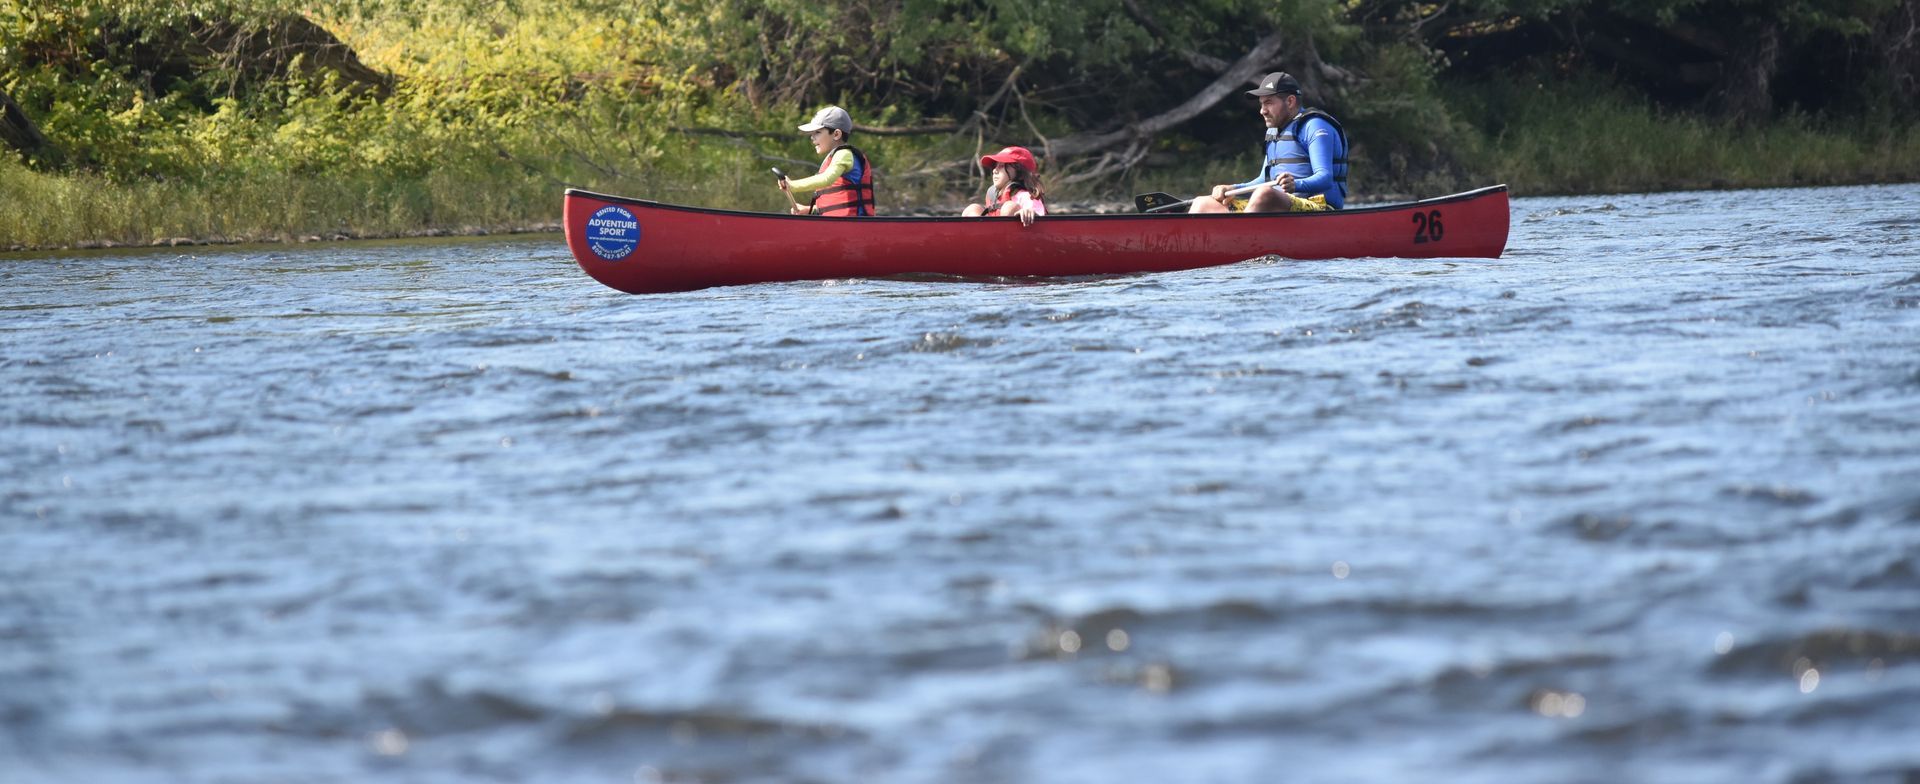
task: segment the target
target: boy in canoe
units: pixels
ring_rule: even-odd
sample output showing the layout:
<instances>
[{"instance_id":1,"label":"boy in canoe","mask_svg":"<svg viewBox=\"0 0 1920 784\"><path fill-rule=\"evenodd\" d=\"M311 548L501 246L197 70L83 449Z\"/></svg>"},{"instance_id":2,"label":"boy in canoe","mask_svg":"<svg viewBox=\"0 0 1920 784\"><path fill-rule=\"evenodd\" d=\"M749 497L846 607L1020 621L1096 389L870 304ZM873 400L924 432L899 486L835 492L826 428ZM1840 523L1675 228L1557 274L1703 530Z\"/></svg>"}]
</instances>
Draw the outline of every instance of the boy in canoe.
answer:
<instances>
[{"instance_id":1,"label":"boy in canoe","mask_svg":"<svg viewBox=\"0 0 1920 784\"><path fill-rule=\"evenodd\" d=\"M1267 127L1263 162L1255 178L1244 183L1214 186L1210 197L1193 200L1189 213L1324 211L1342 209L1346 195L1347 141L1339 122L1322 110L1303 108L1300 85L1295 78L1281 71L1265 75L1258 87L1245 93L1259 100L1259 113ZM1228 191L1257 185L1243 202L1228 195Z\"/></svg>"},{"instance_id":2,"label":"boy in canoe","mask_svg":"<svg viewBox=\"0 0 1920 784\"><path fill-rule=\"evenodd\" d=\"M1035 158L1026 147L1009 146L996 153L981 157L980 165L991 172L992 182L985 199L980 203L969 204L962 213L962 217L1001 216L1016 216L1026 226L1031 226L1035 217L1046 215L1042 186L1038 178Z\"/></svg>"},{"instance_id":3,"label":"boy in canoe","mask_svg":"<svg viewBox=\"0 0 1920 784\"><path fill-rule=\"evenodd\" d=\"M854 128L850 115L839 106L827 106L816 113L811 121L797 127L808 135L816 151L825 156L816 175L796 180L780 179L777 186L791 194L812 194L802 203L797 201L791 212L797 215L813 214L834 217L866 217L875 215L874 172L866 156L847 142Z\"/></svg>"}]
</instances>

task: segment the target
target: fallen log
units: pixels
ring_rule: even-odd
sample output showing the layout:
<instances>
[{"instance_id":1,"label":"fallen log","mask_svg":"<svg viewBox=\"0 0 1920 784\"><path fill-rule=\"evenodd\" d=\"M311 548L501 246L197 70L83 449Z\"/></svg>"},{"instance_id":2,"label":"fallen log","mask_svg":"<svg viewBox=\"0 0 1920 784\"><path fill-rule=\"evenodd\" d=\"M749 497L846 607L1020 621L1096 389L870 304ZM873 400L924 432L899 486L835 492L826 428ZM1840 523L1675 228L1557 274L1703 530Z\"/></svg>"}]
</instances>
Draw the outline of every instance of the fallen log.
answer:
<instances>
[{"instance_id":1,"label":"fallen log","mask_svg":"<svg viewBox=\"0 0 1920 784\"><path fill-rule=\"evenodd\" d=\"M183 46L191 56L215 61L234 75L251 80L277 79L292 76L316 78L330 72L349 84L355 94L372 93L381 98L389 96L395 84L394 76L366 67L353 49L317 23L297 14L288 14L261 22L226 19L197 19L192 22Z\"/></svg>"},{"instance_id":2,"label":"fallen log","mask_svg":"<svg viewBox=\"0 0 1920 784\"><path fill-rule=\"evenodd\" d=\"M53 147L22 107L4 90L0 88L0 141L4 141L6 146L30 158L58 161L59 156L57 148Z\"/></svg>"}]
</instances>

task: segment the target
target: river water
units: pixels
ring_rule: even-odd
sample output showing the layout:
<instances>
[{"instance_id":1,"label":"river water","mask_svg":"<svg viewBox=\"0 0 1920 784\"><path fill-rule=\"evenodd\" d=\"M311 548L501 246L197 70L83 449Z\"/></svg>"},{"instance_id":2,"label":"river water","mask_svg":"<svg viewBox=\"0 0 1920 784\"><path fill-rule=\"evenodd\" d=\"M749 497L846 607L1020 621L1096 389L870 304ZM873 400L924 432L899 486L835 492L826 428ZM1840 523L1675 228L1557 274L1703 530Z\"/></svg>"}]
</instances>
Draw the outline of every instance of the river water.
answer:
<instances>
[{"instance_id":1,"label":"river water","mask_svg":"<svg viewBox=\"0 0 1920 784\"><path fill-rule=\"evenodd\" d=\"M1061 281L835 280L630 297L580 274L558 237L98 253L0 261L0 782L894 782L1915 781L1920 767L1920 186L1515 200L1510 250L1502 260L1263 261L1178 273Z\"/></svg>"}]
</instances>

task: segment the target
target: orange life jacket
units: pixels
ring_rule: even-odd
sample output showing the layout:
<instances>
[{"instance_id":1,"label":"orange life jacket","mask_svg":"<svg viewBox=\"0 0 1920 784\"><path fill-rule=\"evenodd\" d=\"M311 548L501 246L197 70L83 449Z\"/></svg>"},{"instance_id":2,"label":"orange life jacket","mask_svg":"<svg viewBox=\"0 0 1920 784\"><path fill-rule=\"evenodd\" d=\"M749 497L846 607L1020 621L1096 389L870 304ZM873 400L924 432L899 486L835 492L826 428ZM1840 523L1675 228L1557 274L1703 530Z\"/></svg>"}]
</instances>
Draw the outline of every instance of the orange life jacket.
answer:
<instances>
[{"instance_id":1,"label":"orange life jacket","mask_svg":"<svg viewBox=\"0 0 1920 784\"><path fill-rule=\"evenodd\" d=\"M841 145L828 153L820 166L819 173L827 171L835 154L841 149L850 150L854 159L853 168L836 180L834 184L816 192L813 204L813 214L835 217L866 217L875 215L874 172L865 155L856 148L846 145Z\"/></svg>"}]
</instances>

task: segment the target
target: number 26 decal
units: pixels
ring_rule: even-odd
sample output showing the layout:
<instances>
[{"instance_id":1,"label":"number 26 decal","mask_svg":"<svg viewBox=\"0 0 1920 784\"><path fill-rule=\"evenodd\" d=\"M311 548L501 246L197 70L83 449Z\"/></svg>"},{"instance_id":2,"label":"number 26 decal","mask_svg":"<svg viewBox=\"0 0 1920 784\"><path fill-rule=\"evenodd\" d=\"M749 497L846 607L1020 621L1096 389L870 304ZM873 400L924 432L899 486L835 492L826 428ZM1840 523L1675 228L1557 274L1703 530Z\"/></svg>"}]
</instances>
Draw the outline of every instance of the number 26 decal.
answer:
<instances>
[{"instance_id":1,"label":"number 26 decal","mask_svg":"<svg viewBox=\"0 0 1920 784\"><path fill-rule=\"evenodd\" d=\"M1445 233L1442 224L1442 213L1438 210L1433 210L1425 213L1416 212L1411 216L1415 227L1413 239L1414 244L1422 244L1430 242L1439 242Z\"/></svg>"}]
</instances>

